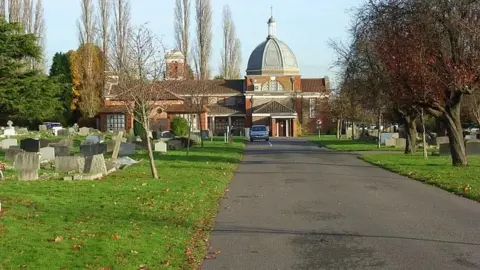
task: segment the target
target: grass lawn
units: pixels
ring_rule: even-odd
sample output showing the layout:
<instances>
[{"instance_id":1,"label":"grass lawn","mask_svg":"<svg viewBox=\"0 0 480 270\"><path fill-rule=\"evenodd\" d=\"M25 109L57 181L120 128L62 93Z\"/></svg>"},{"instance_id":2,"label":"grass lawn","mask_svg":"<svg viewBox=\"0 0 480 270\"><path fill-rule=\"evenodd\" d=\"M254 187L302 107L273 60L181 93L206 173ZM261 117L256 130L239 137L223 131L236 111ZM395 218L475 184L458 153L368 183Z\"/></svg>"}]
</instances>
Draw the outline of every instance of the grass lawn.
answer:
<instances>
[{"instance_id":1,"label":"grass lawn","mask_svg":"<svg viewBox=\"0 0 480 270\"><path fill-rule=\"evenodd\" d=\"M398 155L379 154L375 155L366 155L361 158L371 163L382 167L397 173L403 175L434 185L451 192L480 202L480 157L469 157L470 166L465 168L452 167L450 157L430 156L428 160L424 160L422 154L412 155Z\"/></svg>"},{"instance_id":2,"label":"grass lawn","mask_svg":"<svg viewBox=\"0 0 480 270\"><path fill-rule=\"evenodd\" d=\"M379 149L376 142L355 140L342 139L338 140L335 137L335 135L321 135L319 139L318 135L316 136L309 136L308 139L312 142L322 146L326 148L338 151L404 151L404 148L387 147L383 146Z\"/></svg>"},{"instance_id":3,"label":"grass lawn","mask_svg":"<svg viewBox=\"0 0 480 270\"><path fill-rule=\"evenodd\" d=\"M238 140L229 146L220 141L206 142L204 148L194 147L187 158L184 151L173 151L165 155L156 155L156 163L161 179L151 180L147 156L145 152L140 152L131 158L143 161L124 170L116 172L101 181L75 181L71 182L53 181L22 182L10 180L0 182L0 199L3 211L0 215L0 269L161 269L192 269L203 260L205 252L205 242L217 211L217 202L223 195L227 185L232 178L234 170L241 160L244 144Z\"/></svg>"}]
</instances>

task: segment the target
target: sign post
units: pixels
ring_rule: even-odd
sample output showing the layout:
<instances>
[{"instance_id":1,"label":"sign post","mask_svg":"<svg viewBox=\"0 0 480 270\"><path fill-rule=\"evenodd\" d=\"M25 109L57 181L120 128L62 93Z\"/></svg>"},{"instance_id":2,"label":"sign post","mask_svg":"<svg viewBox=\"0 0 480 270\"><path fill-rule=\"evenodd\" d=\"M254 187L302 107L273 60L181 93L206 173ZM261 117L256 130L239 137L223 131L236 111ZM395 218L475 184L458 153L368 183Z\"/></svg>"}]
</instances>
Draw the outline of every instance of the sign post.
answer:
<instances>
[{"instance_id":1,"label":"sign post","mask_svg":"<svg viewBox=\"0 0 480 270\"><path fill-rule=\"evenodd\" d=\"M323 120L319 119L316 121L318 132L318 136L320 139L321 133L321 129L322 121Z\"/></svg>"}]
</instances>

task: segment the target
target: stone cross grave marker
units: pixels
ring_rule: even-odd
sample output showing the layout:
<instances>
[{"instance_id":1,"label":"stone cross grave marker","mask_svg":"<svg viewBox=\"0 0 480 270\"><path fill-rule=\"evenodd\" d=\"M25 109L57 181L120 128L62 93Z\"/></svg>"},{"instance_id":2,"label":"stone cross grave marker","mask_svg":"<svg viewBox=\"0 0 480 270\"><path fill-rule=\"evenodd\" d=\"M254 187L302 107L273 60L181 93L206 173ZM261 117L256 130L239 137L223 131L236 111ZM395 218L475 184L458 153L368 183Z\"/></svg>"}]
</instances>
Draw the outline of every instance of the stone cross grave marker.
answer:
<instances>
[{"instance_id":1,"label":"stone cross grave marker","mask_svg":"<svg viewBox=\"0 0 480 270\"><path fill-rule=\"evenodd\" d=\"M115 139L115 144L113 149L112 158L114 160L118 158L119 153L122 141L123 135L124 132L120 130Z\"/></svg>"},{"instance_id":2,"label":"stone cross grave marker","mask_svg":"<svg viewBox=\"0 0 480 270\"><path fill-rule=\"evenodd\" d=\"M10 119L7 123L8 127L11 128L12 128L13 123Z\"/></svg>"},{"instance_id":3,"label":"stone cross grave marker","mask_svg":"<svg viewBox=\"0 0 480 270\"><path fill-rule=\"evenodd\" d=\"M26 151L27 152L39 152L41 147L40 146L40 141L36 139L31 138L27 138L20 141L20 148Z\"/></svg>"},{"instance_id":4,"label":"stone cross grave marker","mask_svg":"<svg viewBox=\"0 0 480 270\"><path fill-rule=\"evenodd\" d=\"M27 181L32 180L38 180L38 171L40 168L40 157L38 153L30 152L21 152L16 155L14 164L19 176L19 180Z\"/></svg>"}]
</instances>

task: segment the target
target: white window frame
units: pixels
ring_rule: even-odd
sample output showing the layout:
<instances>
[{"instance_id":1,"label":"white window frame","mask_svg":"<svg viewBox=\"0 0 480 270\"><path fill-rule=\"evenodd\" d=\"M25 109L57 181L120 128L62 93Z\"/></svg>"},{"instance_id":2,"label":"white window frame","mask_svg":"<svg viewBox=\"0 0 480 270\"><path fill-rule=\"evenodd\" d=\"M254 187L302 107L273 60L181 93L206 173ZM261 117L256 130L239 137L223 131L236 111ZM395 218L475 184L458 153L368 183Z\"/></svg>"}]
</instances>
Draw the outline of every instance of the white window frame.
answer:
<instances>
[{"instance_id":1,"label":"white window frame","mask_svg":"<svg viewBox=\"0 0 480 270\"><path fill-rule=\"evenodd\" d=\"M106 122L107 126L107 130L116 131L125 130L126 126L126 118L125 114L107 114L107 118Z\"/></svg>"}]
</instances>

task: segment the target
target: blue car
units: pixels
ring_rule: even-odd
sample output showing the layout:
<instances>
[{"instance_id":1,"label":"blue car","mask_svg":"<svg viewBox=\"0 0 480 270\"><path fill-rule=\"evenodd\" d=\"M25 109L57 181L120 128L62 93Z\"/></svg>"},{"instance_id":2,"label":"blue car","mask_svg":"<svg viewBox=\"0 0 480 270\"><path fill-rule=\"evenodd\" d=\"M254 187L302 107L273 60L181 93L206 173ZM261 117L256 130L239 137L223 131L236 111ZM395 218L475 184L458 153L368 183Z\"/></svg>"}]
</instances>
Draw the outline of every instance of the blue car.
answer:
<instances>
[{"instance_id":1,"label":"blue car","mask_svg":"<svg viewBox=\"0 0 480 270\"><path fill-rule=\"evenodd\" d=\"M262 140L269 141L269 133L268 128L264 125L253 125L250 130L250 135L249 133L250 138L250 142L252 142L255 140Z\"/></svg>"}]
</instances>

